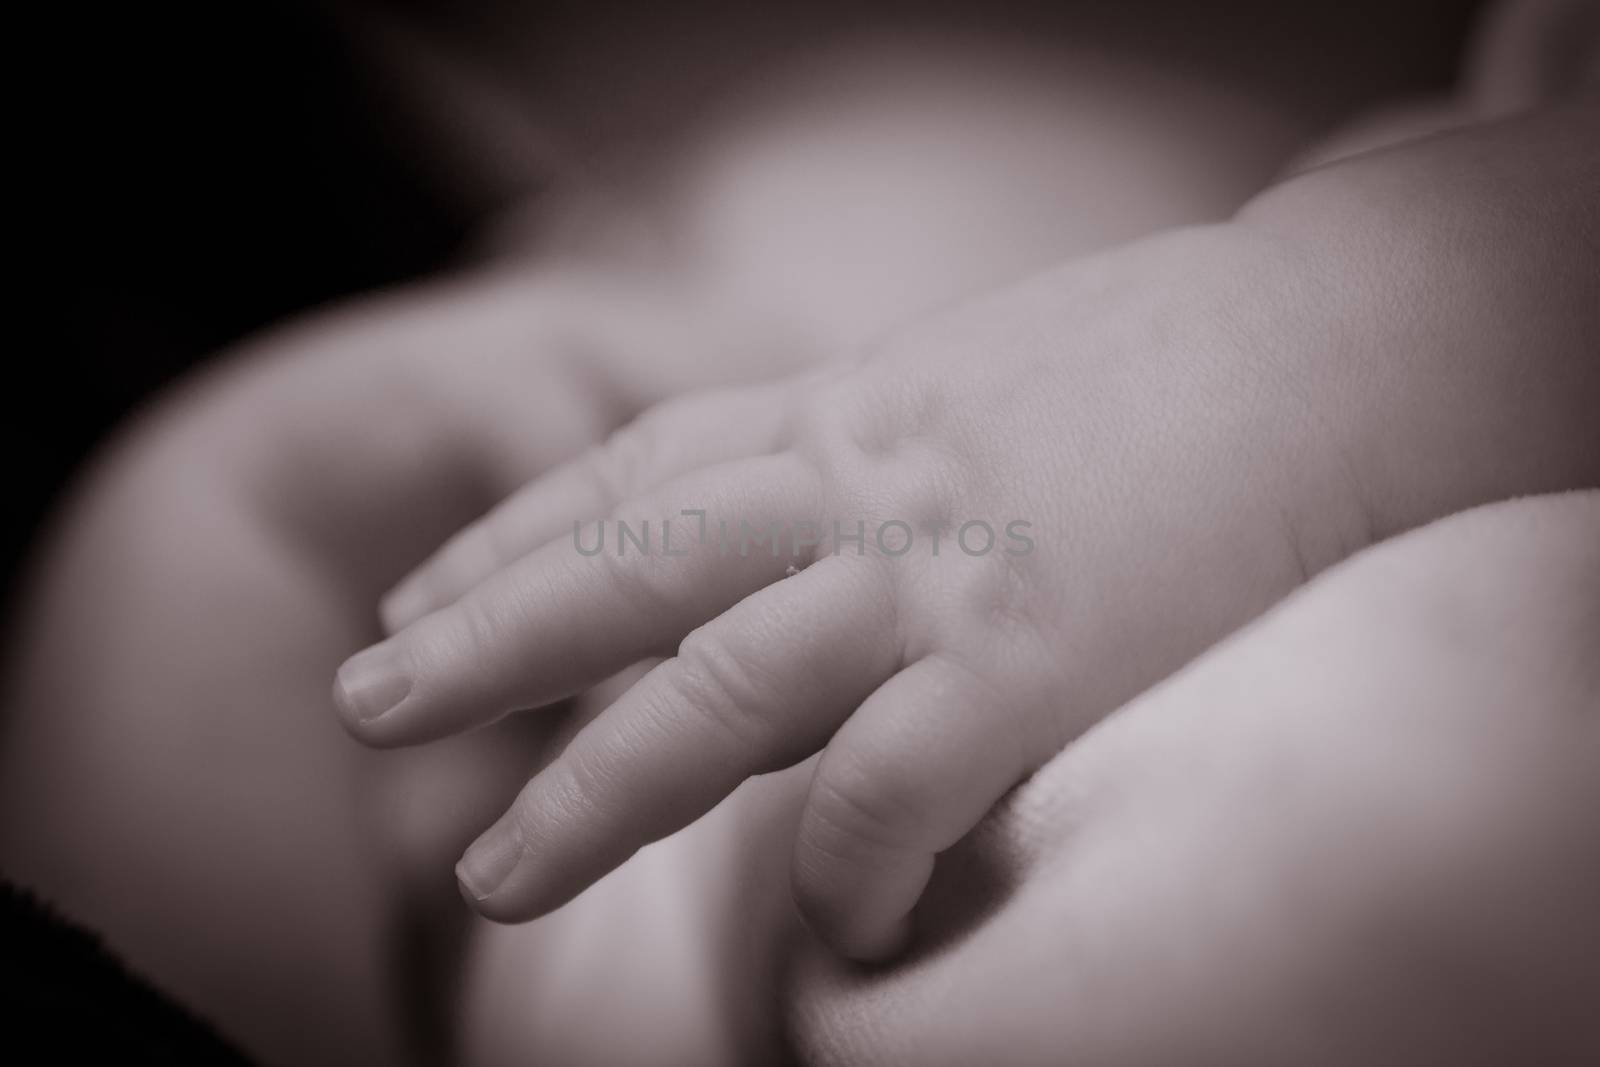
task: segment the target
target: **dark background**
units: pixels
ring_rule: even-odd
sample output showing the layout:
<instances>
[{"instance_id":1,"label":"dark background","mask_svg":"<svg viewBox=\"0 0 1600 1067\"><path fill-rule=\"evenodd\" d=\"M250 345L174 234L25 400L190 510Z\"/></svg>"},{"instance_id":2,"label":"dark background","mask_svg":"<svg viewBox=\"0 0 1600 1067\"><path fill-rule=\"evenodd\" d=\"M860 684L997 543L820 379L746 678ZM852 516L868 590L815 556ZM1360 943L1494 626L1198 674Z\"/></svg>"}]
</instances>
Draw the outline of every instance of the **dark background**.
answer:
<instances>
[{"instance_id":1,"label":"dark background","mask_svg":"<svg viewBox=\"0 0 1600 1067\"><path fill-rule=\"evenodd\" d=\"M38 187L30 198L31 277L50 313L35 336L12 350L14 475L0 569L8 594L39 523L78 465L132 408L208 354L253 330L301 309L430 270L443 262L474 220L409 165L405 146L373 119L373 102L349 47L321 5L291 2L193 5L106 4L56 12L32 38L45 74L29 96L48 105L32 115L42 146L28 162Z\"/></svg>"}]
</instances>

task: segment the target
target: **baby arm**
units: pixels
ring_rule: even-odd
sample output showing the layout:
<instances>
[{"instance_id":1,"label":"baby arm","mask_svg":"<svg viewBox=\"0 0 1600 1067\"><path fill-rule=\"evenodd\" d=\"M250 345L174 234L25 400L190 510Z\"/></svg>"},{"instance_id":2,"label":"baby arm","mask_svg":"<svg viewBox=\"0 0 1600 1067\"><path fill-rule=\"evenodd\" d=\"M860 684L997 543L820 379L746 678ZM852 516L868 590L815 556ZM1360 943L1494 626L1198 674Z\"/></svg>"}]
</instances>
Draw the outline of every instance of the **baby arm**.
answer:
<instances>
[{"instance_id":1,"label":"baby arm","mask_svg":"<svg viewBox=\"0 0 1600 1067\"><path fill-rule=\"evenodd\" d=\"M1322 569L1375 540L1477 502L1600 481L1600 451L1587 424L1600 406L1595 190L1600 180L1594 102L1424 142L1309 173L1263 195L1229 225L1177 232L1071 265L894 338L862 363L796 383L690 397L659 409L578 462L533 483L440 555L453 574L430 600L427 566L387 613L400 632L342 667L336 691L349 728L370 744L413 744L557 700L646 655L669 656L575 738L461 862L463 888L491 918L524 919L555 908L643 845L695 820L746 778L822 752L798 831L792 876L801 911L832 945L861 958L887 955L901 943L936 854L960 839L999 798L1094 722ZM622 543L615 520L599 554L586 555L571 523L601 515L653 530L648 547ZM700 515L736 538L688 539ZM779 534L751 544L742 531Z\"/></svg>"}]
</instances>

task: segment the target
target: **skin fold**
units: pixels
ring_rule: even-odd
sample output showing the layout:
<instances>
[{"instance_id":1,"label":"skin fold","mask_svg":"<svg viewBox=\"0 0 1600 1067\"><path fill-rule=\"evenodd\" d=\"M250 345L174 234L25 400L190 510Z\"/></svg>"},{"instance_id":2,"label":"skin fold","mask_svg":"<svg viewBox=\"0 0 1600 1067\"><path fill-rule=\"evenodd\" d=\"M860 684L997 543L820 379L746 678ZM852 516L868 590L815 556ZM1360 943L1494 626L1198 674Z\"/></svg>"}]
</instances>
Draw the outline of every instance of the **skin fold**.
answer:
<instances>
[{"instance_id":1,"label":"skin fold","mask_svg":"<svg viewBox=\"0 0 1600 1067\"><path fill-rule=\"evenodd\" d=\"M139 419L86 477L46 541L6 675L4 745L0 746L0 860L8 873L102 933L115 950L267 1062L749 1063L784 1047L775 1005L790 951L804 936L788 902L793 848L817 761L747 782L693 826L647 848L552 915L505 928L468 918L448 870L475 834L503 811L581 725L601 714L638 681L637 672L602 680L605 669L585 665L599 686L543 712L413 748L378 752L351 743L330 715L326 680L344 654L382 637L373 606L438 544L531 478L576 462L643 409L675 395L800 371L820 356L815 339L859 338L972 287L1179 223L1205 223L1227 213L1259 185L1270 161L1290 138L1280 129L1232 174L1190 193L1184 175L1210 164L1206 140L1159 157L1095 141L1096 122L1072 126L1061 151L1117 159L1139 173L1140 199L1111 228L1078 227L1020 257L995 249L986 263L953 237L944 258L891 227L840 266L816 266L843 293L895 291L907 262L935 269L891 311L853 304L829 321L829 299L810 312L818 321L771 321L770 310L805 279L784 269L763 280L771 291L726 296L720 270L748 284L768 254L785 265L781 232L744 216L716 261L732 267L641 272L614 263L546 263L441 282L295 324L236 353L236 358ZM1018 626L1058 626L1108 653L1068 708L1046 701L1010 722L1074 734L1206 642L1198 635L1265 610L1277 591L1372 539L1493 496L1594 483L1592 453L1563 454L1562 418L1591 409L1590 377L1550 378L1548 394L1507 388L1491 363L1459 357L1501 346L1441 343L1431 386L1461 389L1430 412L1469 412L1484 428L1481 438L1434 438L1434 423L1419 423L1415 440L1400 437L1403 390L1377 424L1347 423L1348 439L1311 424L1316 410L1306 389L1333 389L1347 415L1386 392L1385 349L1327 340L1321 319L1272 324L1303 327L1310 355L1363 353L1365 374L1265 381L1202 360L1193 387L1210 390L1238 417L1267 419L1307 452L1330 437L1359 454L1358 442L1381 430L1383 447L1360 459L1380 474L1348 493L1341 462L1230 487L1227 499L1253 505L1323 489L1351 510L1326 524L1284 524L1282 513L1248 543L1269 546L1246 562L1242 544L1208 547L1246 571L1228 609L1191 604L1193 631L1173 619L1168 644L1116 647L1081 620L1018 617ZM1269 291L1277 284L1334 292L1299 248L1298 217L1321 227L1312 243L1380 231L1269 199L1240 241L1196 252L1191 272L1182 258L1133 250L1083 268L1067 267L938 323L899 334L876 357L800 390L818 410L793 421L818 464L854 404L881 404L914 427L932 399L998 404L963 366L959 325L982 342L973 361L1020 353L1004 386L1023 394L1031 425L1046 430L1045 394L1027 382L1031 326L1001 323L1000 310L1033 317L1159 366L1162 317L1141 321L1135 309L1162 311L1218 363L1242 311L1268 309L1243 285L1231 289L1210 275L1218 255L1235 255ZM1012 1032L1021 1058L1061 1037L1058 1000L1012 997L1006 991L1047 990L1069 947L1044 938L1042 899L1113 909L1114 894L1064 896L1045 865L995 914L1003 938L939 917L943 889L964 867L943 860L913 925L905 968L866 977L815 959L790 979L796 1013L787 1027L802 1053L835 1060L890 1058L904 1049L993 1060L983 1033ZM1554 243L1539 220L1568 217L1548 191L1514 200L1550 213L1495 214L1501 228L1476 234L1508 274L1528 281L1501 310L1543 332L1517 338L1522 351L1562 353L1594 335L1558 258L1529 250L1581 248L1585 224L1566 224ZM1460 911L1477 925L1440 925L1441 947L1505 914L1499 903L1519 893L1550 906L1551 930L1589 932L1586 853L1534 844ZM1205 780L1207 802L1187 823L1181 796L1160 790L1111 826L1148 829L1148 849L1097 862L1144 873L1145 899L1159 901L1164 834L1187 843L1183 858L1218 843L1205 815L1232 819L1224 782ZM1123 464L1136 428L1197 471L1201 463L1161 412L1178 410L1158 379L1123 423L1103 417L1048 427L1056 459L1088 446ZM1020 472L1030 500L1079 539L1133 571L1141 539L1057 500L1044 468L981 440L997 469ZM1273 992L1300 1019L1335 972L1356 986L1394 970L1394 959L1336 956L1319 972L1314 952L1286 956ZM973 178L1016 220L1086 210L1092 187L1041 190L997 167ZM1442 285L1463 335L1496 337L1501 281L1492 273L1475 289ZM992 969L1031 960L1027 978L993 985L993 998L956 983L979 957L928 956L930 942L993 945ZM1322 947L1337 946L1333 934L1405 914L1375 874L1354 885L1341 906L1357 918L1319 928ZM1277 867L1304 860L1286 828L1264 838L1258 859L1237 863L1260 898L1285 897ZM1440 869L1473 872L1547 812L1530 801ZM1539 988L1563 992L1526 1018L1559 1034L1567 983L1581 991L1568 956L1529 952ZM1142 478L1180 479L1160 464L1122 479L1082 469L1077 485L1097 507L1138 502ZM449 602L500 558L466 553L426 571L423 593ZM1150 1043L1201 1035L1217 1049L1226 1041L1194 1022L1205 1005L1169 960L1174 1024ZM839 486L865 493L890 480L863 458L859 427L842 437ZM1573 762L1507 759L1484 801L1520 795L1507 767L1567 783ZM1156 741L1107 767L1154 782L1181 764ZM905 582L905 593L936 603L945 592L987 588L969 571ZM1241 927L1192 944L1208 975L1231 970ZM1427 458L1427 485L1396 484L1381 477L1386 448ZM1346 780L1309 782L1299 808L1336 823ZM1159 1047L1104 1028L1075 1038L1108 1059ZM989 881L982 865L954 895L998 907L1017 877ZM1134 395L1108 358L1072 372L1106 395ZM1523 607L1529 635L1572 619L1559 598ZM948 1002L899 995L933 974L974 1009L948 1011ZM736 392L681 401L680 412L731 419ZM1260 122L1222 104L1195 114L1194 130ZM972 626L953 600L931 640L958 640ZM1375 790L1370 811L1406 813L1414 801L1403 789ZM871 363L927 360L945 369L874 378ZM1108 579L1091 605L1107 618L1132 609ZM1387 1049L1382 1028L1343 1036L1381 1063ZM988 472L971 479L972 502L1004 503ZM1407 246L1468 271L1452 242ZM1549 435L1501 449L1501 430L1545 426ZM1094 293L1117 294L1129 322L1085 305ZM1190 285L1219 297L1227 314L1179 300ZM1567 814L1584 809L1564 783L1546 801ZM1222 506L1188 487L1197 525ZM1181 517L1152 511L1144 546ZM1212 425L1211 444L1256 432L1243 425ZM1537 151L1536 137L1512 153L1488 145L1478 163ZM1071 821L1041 819L1064 854ZM1454 456L1482 480L1440 479ZM1209 228L1171 238L1186 249L1217 235ZM1338 322L1363 321L1373 305L1356 299ZM1389 849L1353 848L1330 857L1393 857ZM403 598L385 601L391 623L409 621ZM1094 981L1089 971L1061 973L1068 989ZM1083 573L1066 573L1080 595L1097 593ZM1552 508L1550 526L1591 512ZM1280 358L1276 347L1252 355L1264 370ZM1107 162L1099 187L1118 187L1117 167ZM948 461L937 448L912 457L927 465ZM1421 989L1438 969L1406 969ZM870 950L882 944L876 923L860 937ZM928 1004L944 1004L943 1023L928 1026ZM1140 943L1144 958L1162 962L1154 938ZM1048 398L1071 409L1065 379ZM936 203L917 236L938 232ZM1162 621L1142 615L1145 634L1163 635ZM1498 958L1487 948L1477 960L1491 976ZM1445 1008L1482 1003L1438 993ZM1538 755L1556 731L1521 745ZM942 487L928 481L912 488L938 500Z\"/></svg>"},{"instance_id":2,"label":"skin fold","mask_svg":"<svg viewBox=\"0 0 1600 1067\"><path fill-rule=\"evenodd\" d=\"M1314 170L1262 194L1226 225L1174 232L1070 265L891 336L861 362L793 383L677 400L573 465L546 475L443 551L437 602L407 586L389 603L391 624L438 606L341 667L335 690L347 727L371 745L415 744L564 698L648 654L669 656L575 737L461 861L462 889L489 918L523 921L557 908L641 847L701 817L748 777L781 769L822 750L797 834L792 870L796 900L814 933L856 959L887 958L901 946L935 856L958 842L1001 797L1102 716L1334 562L1378 540L1476 502L1600 481L1600 451L1587 429L1600 398L1594 204L1600 149L1571 139L1597 117L1593 99L1547 114L1473 129ZM713 543L589 555L558 532L573 520L608 515L635 525L703 509L710 520L762 529L957 529L971 518L1027 519L1037 552L897 551L878 539L867 553L802 546L729 554Z\"/></svg>"},{"instance_id":3,"label":"skin fold","mask_svg":"<svg viewBox=\"0 0 1600 1067\"><path fill-rule=\"evenodd\" d=\"M922 946L892 968L862 971L813 948L792 978L793 1031L807 1061L815 1063L1372 1064L1589 1064L1600 1050L1592 1006L1600 989L1600 852L1592 823L1600 782L1600 494L1593 491L1508 502L1459 514L1357 555L1110 717L1050 762L941 865L923 911Z\"/></svg>"},{"instance_id":4,"label":"skin fold","mask_svg":"<svg viewBox=\"0 0 1600 1067\"><path fill-rule=\"evenodd\" d=\"M44 536L6 665L0 771L0 866L99 934L133 966L267 1063L431 1062L740 1063L777 1054L773 975L797 929L784 864L796 809L791 782L756 783L720 816L659 846L557 916L511 929L470 919L450 874L451 863L576 725L611 702L615 684L555 712L420 748L371 754L348 740L331 717L326 681L342 656L381 636L374 606L383 592L461 526L532 477L574 457L662 398L706 387L783 376L821 358L811 339L868 333L951 293L1176 222L1211 219L1243 201L1294 141L1294 127L1265 126L1261 108L1219 99L1190 114L1189 140L1172 145L1160 115L1211 98L1178 82L1134 115L1118 95L1055 101L1068 122L1036 129L1062 161L1088 155L1107 186L1140 172L1113 225L1083 217L1099 185L1051 186L976 150L962 155L963 193L991 199L990 224L1021 235L1042 215L1070 220L1048 246L962 248L939 201L915 225L865 229L870 213L814 214L804 234L815 241L826 224L861 248L847 266L826 263L826 279L752 269L764 256L785 263L792 197L774 197L745 152L701 155L669 199L683 234L709 236L666 264L591 250L489 267L310 316L243 346L136 418L87 471ZM825 283L901 296L844 314L819 300L814 323L769 315L784 293ZM827 198L870 205L884 185L915 176L889 153L852 183L837 170ZM684 202L713 179L745 206L735 228L714 215L727 200ZM827 167L829 147L796 145L785 167ZM967 129L992 129L1017 107L1003 94ZM1099 139L1105 107L1117 107L1118 137ZM723 264L737 264L743 292L727 294ZM823 124L844 122L849 108L818 114ZM1205 128L1238 146L1223 154ZM923 282L905 289L910 264Z\"/></svg>"}]
</instances>

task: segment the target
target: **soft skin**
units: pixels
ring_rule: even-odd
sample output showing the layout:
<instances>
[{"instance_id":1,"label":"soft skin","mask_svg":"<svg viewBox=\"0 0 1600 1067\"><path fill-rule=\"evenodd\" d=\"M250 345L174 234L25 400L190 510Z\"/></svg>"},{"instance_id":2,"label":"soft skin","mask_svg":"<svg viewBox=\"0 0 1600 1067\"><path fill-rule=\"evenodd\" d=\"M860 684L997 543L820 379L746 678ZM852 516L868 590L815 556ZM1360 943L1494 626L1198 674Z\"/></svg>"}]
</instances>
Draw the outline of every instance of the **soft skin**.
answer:
<instances>
[{"instance_id":1,"label":"soft skin","mask_svg":"<svg viewBox=\"0 0 1600 1067\"><path fill-rule=\"evenodd\" d=\"M741 1064L775 1056L771 972L787 958L779 943L795 931L784 860L794 831L789 781L758 788L632 862L558 915L515 928L470 921L450 865L538 765L546 743L616 697L613 681L564 710L421 748L371 753L348 741L330 716L326 679L341 657L378 638L377 595L458 527L534 475L576 455L652 402L693 389L784 375L811 357L810 339L860 336L957 294L1169 225L1217 218L1245 201L1304 130L1272 120L1262 106L1171 76L1116 78L1041 55L1061 90L1042 100L988 63L955 63L960 47L932 56L922 68L982 91L943 129L911 93L885 111L857 88L818 107L750 114L761 144L695 150L664 221L688 246L661 263L595 240L580 218L572 248L538 265L434 282L311 316L250 343L142 413L102 453L44 538L7 667L0 775L0 868L103 936L121 957L267 1063L523 1062ZM946 180L884 217L883 190L920 184L931 166ZM1027 154L996 151L994 138L1031 145ZM843 264L805 251L849 247Z\"/></svg>"},{"instance_id":2,"label":"soft skin","mask_svg":"<svg viewBox=\"0 0 1600 1067\"><path fill-rule=\"evenodd\" d=\"M441 539L530 476L579 453L652 398L651 385L695 373L753 372L753 359L717 361L731 336L707 329L693 302L610 270L601 278L569 265L447 279L318 315L254 341L172 395L123 433L76 489L39 561L6 670L4 747L0 749L0 866L13 878L98 933L122 959L269 1064L450 1061L467 920L447 872L474 829L511 799L559 718L517 724L426 751L379 757L350 743L328 716L325 679L345 651L377 637L376 596ZM685 1039L704 1051L707 1027Z\"/></svg>"},{"instance_id":3,"label":"soft skin","mask_svg":"<svg viewBox=\"0 0 1600 1067\"><path fill-rule=\"evenodd\" d=\"M1372 542L1478 502L1600 483L1600 451L1590 425L1600 402L1597 206L1600 166L1593 97L1562 109L1423 141L1312 171L1262 195L1229 224L1174 232L1060 269L895 336L859 363L791 383L675 400L578 462L538 480L454 542L387 602L397 635L347 661L335 686L347 726L368 744L395 745L433 739L560 699L649 654L670 656L582 731L461 861L463 889L490 918L525 920L562 904L640 847L697 819L744 780L823 751L796 839L795 897L812 926L835 948L862 959L893 954L938 854L962 838L997 800L1096 720L1325 568ZM564 530L600 515L653 524L695 508L736 528L874 529L890 519L950 532L970 519L1029 521L1037 549L1027 555L868 551L720 552L715 544L584 556Z\"/></svg>"},{"instance_id":4,"label":"soft skin","mask_svg":"<svg viewBox=\"0 0 1600 1067\"><path fill-rule=\"evenodd\" d=\"M1431 1067L1532 1063L1577 1067L1600 1056L1600 836L1594 833L1600 780L1600 491L1502 503L1454 516L1358 555L1101 723L1045 767L942 864L928 894L919 949L893 969L864 971L813 949L792 980L793 1034L810 1064L891 1064L1296 1065L1386 1064Z\"/></svg>"}]
</instances>

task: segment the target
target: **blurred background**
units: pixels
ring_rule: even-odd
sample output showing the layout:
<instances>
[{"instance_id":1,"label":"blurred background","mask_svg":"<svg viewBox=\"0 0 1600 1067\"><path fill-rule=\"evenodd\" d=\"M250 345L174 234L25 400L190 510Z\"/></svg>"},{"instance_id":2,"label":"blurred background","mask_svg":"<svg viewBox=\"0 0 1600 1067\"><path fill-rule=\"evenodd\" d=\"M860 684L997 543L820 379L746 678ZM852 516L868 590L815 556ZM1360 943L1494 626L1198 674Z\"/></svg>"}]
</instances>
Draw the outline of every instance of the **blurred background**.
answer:
<instances>
[{"instance_id":1,"label":"blurred background","mask_svg":"<svg viewBox=\"0 0 1600 1067\"><path fill-rule=\"evenodd\" d=\"M240 337L307 309L486 255L485 234L504 218L514 244L541 242L542 205L588 187L626 188L648 178L658 159L725 103L800 56L862 33L946 29L1028 40L1063 39L1137 57L1266 100L1305 132L1321 132L1375 100L1447 87L1479 4L1473 0L1355 0L1317 5L1258 0L1064 0L1054 3L683 2L666 4L492 0L249 0L226 4L93 4L53 9L18 45L38 52L43 82L21 98L45 143L28 161L27 227L40 241L23 255L53 312L17 395L31 412L8 515L0 572L8 595L41 521L78 465L122 418L160 387Z\"/></svg>"}]
</instances>

